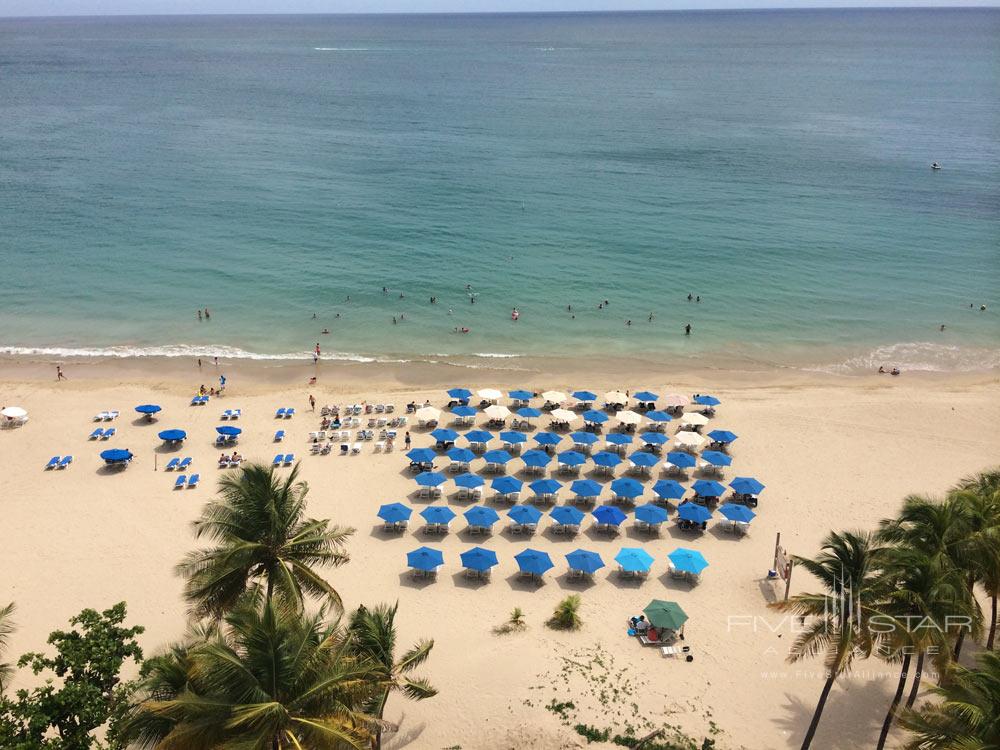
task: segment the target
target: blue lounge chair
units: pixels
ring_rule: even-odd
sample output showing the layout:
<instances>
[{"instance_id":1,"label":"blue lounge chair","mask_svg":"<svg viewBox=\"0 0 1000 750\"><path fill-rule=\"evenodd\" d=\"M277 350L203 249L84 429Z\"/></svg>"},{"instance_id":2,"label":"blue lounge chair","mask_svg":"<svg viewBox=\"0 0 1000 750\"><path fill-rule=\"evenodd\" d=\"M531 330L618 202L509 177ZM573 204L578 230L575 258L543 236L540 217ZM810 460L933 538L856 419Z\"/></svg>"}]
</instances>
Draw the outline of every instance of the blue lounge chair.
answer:
<instances>
[{"instance_id":1,"label":"blue lounge chair","mask_svg":"<svg viewBox=\"0 0 1000 750\"><path fill-rule=\"evenodd\" d=\"M186 470L188 466L192 463L192 457L185 457L176 468L177 470L181 471Z\"/></svg>"},{"instance_id":2,"label":"blue lounge chair","mask_svg":"<svg viewBox=\"0 0 1000 750\"><path fill-rule=\"evenodd\" d=\"M199 395L195 395L192 399L190 403L190 405L195 406L202 404L201 400L201 396Z\"/></svg>"},{"instance_id":3,"label":"blue lounge chair","mask_svg":"<svg viewBox=\"0 0 1000 750\"><path fill-rule=\"evenodd\" d=\"M282 407L283 408L278 408L275 413L275 418L283 418L285 417L286 409Z\"/></svg>"},{"instance_id":4,"label":"blue lounge chair","mask_svg":"<svg viewBox=\"0 0 1000 750\"><path fill-rule=\"evenodd\" d=\"M200 474L192 474L189 478L187 483L187 487L192 488L196 487L200 479Z\"/></svg>"},{"instance_id":5,"label":"blue lounge chair","mask_svg":"<svg viewBox=\"0 0 1000 750\"><path fill-rule=\"evenodd\" d=\"M287 466L294 462L294 454L289 453L291 454L286 454L284 458L284 465Z\"/></svg>"},{"instance_id":6,"label":"blue lounge chair","mask_svg":"<svg viewBox=\"0 0 1000 750\"><path fill-rule=\"evenodd\" d=\"M226 409L221 413L220 418L222 420L227 420L231 417L233 413L231 409Z\"/></svg>"},{"instance_id":7,"label":"blue lounge chair","mask_svg":"<svg viewBox=\"0 0 1000 750\"><path fill-rule=\"evenodd\" d=\"M224 445L227 441L227 440L226 436L222 435L218 435L215 441L215 445L219 446Z\"/></svg>"},{"instance_id":8,"label":"blue lounge chair","mask_svg":"<svg viewBox=\"0 0 1000 750\"><path fill-rule=\"evenodd\" d=\"M284 430L277 430L274 435L274 442L282 442L286 434Z\"/></svg>"},{"instance_id":9,"label":"blue lounge chair","mask_svg":"<svg viewBox=\"0 0 1000 750\"><path fill-rule=\"evenodd\" d=\"M165 471L172 471L178 467L180 463L180 459L174 456L168 463L165 467Z\"/></svg>"},{"instance_id":10,"label":"blue lounge chair","mask_svg":"<svg viewBox=\"0 0 1000 750\"><path fill-rule=\"evenodd\" d=\"M230 419L237 419L241 417L241 409L233 409L230 413Z\"/></svg>"},{"instance_id":11,"label":"blue lounge chair","mask_svg":"<svg viewBox=\"0 0 1000 750\"><path fill-rule=\"evenodd\" d=\"M285 418L289 418L293 417L295 413L295 409L291 407L290 407L286 409L285 414Z\"/></svg>"},{"instance_id":12,"label":"blue lounge chair","mask_svg":"<svg viewBox=\"0 0 1000 750\"><path fill-rule=\"evenodd\" d=\"M104 430L101 428L97 428L90 434L89 439L94 440L99 439L103 437Z\"/></svg>"},{"instance_id":13,"label":"blue lounge chair","mask_svg":"<svg viewBox=\"0 0 1000 750\"><path fill-rule=\"evenodd\" d=\"M46 465L45 468L47 470L55 468L59 464L60 460L60 456L53 456Z\"/></svg>"},{"instance_id":14,"label":"blue lounge chair","mask_svg":"<svg viewBox=\"0 0 1000 750\"><path fill-rule=\"evenodd\" d=\"M73 461L73 455L68 455L63 457L59 464L58 468L63 469L69 466Z\"/></svg>"},{"instance_id":15,"label":"blue lounge chair","mask_svg":"<svg viewBox=\"0 0 1000 750\"><path fill-rule=\"evenodd\" d=\"M175 479L174 489L180 489L186 486L187 479L186 475L180 475Z\"/></svg>"},{"instance_id":16,"label":"blue lounge chair","mask_svg":"<svg viewBox=\"0 0 1000 750\"><path fill-rule=\"evenodd\" d=\"M102 441L108 439L112 437L116 434L116 428L112 427L105 430L103 435L101 437Z\"/></svg>"},{"instance_id":17,"label":"blue lounge chair","mask_svg":"<svg viewBox=\"0 0 1000 750\"><path fill-rule=\"evenodd\" d=\"M284 459L284 454L277 454L273 460L273 466L278 467L283 463Z\"/></svg>"}]
</instances>

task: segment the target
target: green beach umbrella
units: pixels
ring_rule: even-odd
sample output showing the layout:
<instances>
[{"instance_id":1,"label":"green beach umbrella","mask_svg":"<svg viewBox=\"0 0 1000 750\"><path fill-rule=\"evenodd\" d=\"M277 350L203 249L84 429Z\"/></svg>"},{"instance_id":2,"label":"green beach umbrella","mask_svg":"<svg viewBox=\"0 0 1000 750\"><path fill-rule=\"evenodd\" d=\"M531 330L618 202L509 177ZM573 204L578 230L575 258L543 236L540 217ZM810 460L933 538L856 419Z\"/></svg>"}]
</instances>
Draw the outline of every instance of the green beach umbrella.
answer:
<instances>
[{"instance_id":1,"label":"green beach umbrella","mask_svg":"<svg viewBox=\"0 0 1000 750\"><path fill-rule=\"evenodd\" d=\"M643 611L649 623L657 628L673 630L679 630L689 617L676 602L654 599Z\"/></svg>"}]
</instances>

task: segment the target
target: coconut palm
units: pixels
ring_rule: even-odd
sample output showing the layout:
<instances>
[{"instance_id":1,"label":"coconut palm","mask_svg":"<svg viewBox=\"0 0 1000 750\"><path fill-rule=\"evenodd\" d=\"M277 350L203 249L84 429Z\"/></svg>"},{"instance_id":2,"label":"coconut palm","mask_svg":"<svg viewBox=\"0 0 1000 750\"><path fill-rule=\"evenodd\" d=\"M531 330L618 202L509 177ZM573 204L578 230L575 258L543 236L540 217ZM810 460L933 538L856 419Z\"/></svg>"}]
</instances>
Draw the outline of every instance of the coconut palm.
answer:
<instances>
[{"instance_id":1,"label":"coconut palm","mask_svg":"<svg viewBox=\"0 0 1000 750\"><path fill-rule=\"evenodd\" d=\"M0 657L9 645L9 637L14 631L15 627L12 618L15 607L14 603L10 603L4 607L0 608ZM14 668L11 664L0 662L0 693L1 695L14 672Z\"/></svg>"},{"instance_id":2,"label":"coconut palm","mask_svg":"<svg viewBox=\"0 0 1000 750\"><path fill-rule=\"evenodd\" d=\"M883 561L884 551L871 533L862 530L828 534L816 559L795 557L795 563L813 575L822 584L823 592L800 594L772 605L775 609L811 619L798 637L788 659L791 663L823 652L827 675L818 703L802 744L802 750L810 747L831 690L838 676L849 671L855 657L859 655L865 658L871 654L881 636L871 627L873 615L879 614L878 605L886 598L886 580L878 574Z\"/></svg>"},{"instance_id":3,"label":"coconut palm","mask_svg":"<svg viewBox=\"0 0 1000 750\"><path fill-rule=\"evenodd\" d=\"M952 666L949 680L933 691L942 701L925 704L919 711L906 711L901 718L901 724L916 735L903 746L908 750L983 750L1000 747L1000 655L995 652L982 652L976 669L968 669L956 664Z\"/></svg>"},{"instance_id":4,"label":"coconut palm","mask_svg":"<svg viewBox=\"0 0 1000 750\"><path fill-rule=\"evenodd\" d=\"M976 475L962 480L952 494L952 499L964 509L970 525L970 531L966 543L969 549L966 557L974 566L972 573L978 583L982 585L991 601L991 608L986 648L992 650L994 646L997 627L998 601L1000 594L1000 469Z\"/></svg>"},{"instance_id":5,"label":"coconut palm","mask_svg":"<svg viewBox=\"0 0 1000 750\"><path fill-rule=\"evenodd\" d=\"M138 747L155 747L159 750L214 750L221 747L269 750L342 750L347 747L362 750L371 742L373 720L362 708L383 686L377 666L353 652L343 629L334 621L327 621L324 607L315 616L280 606L267 599L261 607L241 606L227 615L218 632L176 647L153 659L137 692L139 697L123 727L123 736Z\"/></svg>"},{"instance_id":6,"label":"coconut palm","mask_svg":"<svg viewBox=\"0 0 1000 750\"><path fill-rule=\"evenodd\" d=\"M177 567L177 572L188 579L184 594L195 615L218 615L231 609L250 590L264 584L267 599L274 595L286 605L301 609L305 593L327 600L341 608L340 595L316 572L318 567L339 566L350 560L343 546L354 530L329 524L329 520L316 520L304 517L308 484L298 481L298 464L285 476L281 476L270 466L252 464L223 476L219 483L219 498L207 504L193 526L197 536L212 539L217 546L191 552Z\"/></svg>"},{"instance_id":7,"label":"coconut palm","mask_svg":"<svg viewBox=\"0 0 1000 750\"><path fill-rule=\"evenodd\" d=\"M433 640L422 640L410 649L397 661L395 656L396 640L396 630L394 620L398 607L398 603L392 606L378 605L373 608L359 607L352 616L349 628L352 648L360 657L371 660L377 667L378 675L384 686L375 696L367 708L368 712L378 721L374 734L372 745L376 750L381 747L384 711L391 692L398 691L414 701L426 699L438 694L426 679L411 676L412 672L427 660L434 645Z\"/></svg>"}]
</instances>

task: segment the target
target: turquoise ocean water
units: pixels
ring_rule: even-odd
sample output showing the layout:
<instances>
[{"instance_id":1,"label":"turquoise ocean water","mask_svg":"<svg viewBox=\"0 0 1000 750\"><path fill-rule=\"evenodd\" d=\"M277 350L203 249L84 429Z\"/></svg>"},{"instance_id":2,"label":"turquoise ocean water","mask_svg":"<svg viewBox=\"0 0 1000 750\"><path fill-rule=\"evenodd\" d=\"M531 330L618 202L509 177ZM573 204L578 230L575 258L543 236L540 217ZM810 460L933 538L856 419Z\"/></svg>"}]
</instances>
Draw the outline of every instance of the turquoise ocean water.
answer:
<instances>
[{"instance_id":1,"label":"turquoise ocean water","mask_svg":"<svg viewBox=\"0 0 1000 750\"><path fill-rule=\"evenodd\" d=\"M1000 9L976 10L863 10L566 15L0 19L0 352L304 356L318 340L330 356L400 358L493 355L732 357L850 370L884 362L934 369L1000 368ZM197 322L195 309L211 308L211 322Z\"/></svg>"}]
</instances>

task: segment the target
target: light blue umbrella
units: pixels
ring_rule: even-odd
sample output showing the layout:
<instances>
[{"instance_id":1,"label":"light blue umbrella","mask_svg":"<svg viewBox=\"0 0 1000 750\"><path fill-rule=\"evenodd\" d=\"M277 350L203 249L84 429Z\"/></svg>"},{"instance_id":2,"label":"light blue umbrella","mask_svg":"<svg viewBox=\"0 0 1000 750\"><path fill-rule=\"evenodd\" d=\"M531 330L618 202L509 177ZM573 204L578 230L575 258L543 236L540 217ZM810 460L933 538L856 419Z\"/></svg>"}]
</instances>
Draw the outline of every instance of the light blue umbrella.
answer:
<instances>
[{"instance_id":1,"label":"light blue umbrella","mask_svg":"<svg viewBox=\"0 0 1000 750\"><path fill-rule=\"evenodd\" d=\"M605 565L599 554L581 549L578 549L566 555L567 562L571 569L578 570L588 574L592 574L605 566Z\"/></svg>"},{"instance_id":2,"label":"light blue umbrella","mask_svg":"<svg viewBox=\"0 0 1000 750\"><path fill-rule=\"evenodd\" d=\"M582 417L585 422L592 423L601 424L608 421L609 417L604 413L598 410L592 410L594 409L583 412Z\"/></svg>"},{"instance_id":3,"label":"light blue umbrella","mask_svg":"<svg viewBox=\"0 0 1000 750\"><path fill-rule=\"evenodd\" d=\"M236 436L242 433L242 429L234 426L226 425L218 426L216 428L217 433L226 436Z\"/></svg>"},{"instance_id":4,"label":"light blue umbrella","mask_svg":"<svg viewBox=\"0 0 1000 750\"><path fill-rule=\"evenodd\" d=\"M497 492L504 495L519 492L523 486L522 482L514 477L504 476L492 480L491 484L491 488Z\"/></svg>"},{"instance_id":5,"label":"light blue umbrella","mask_svg":"<svg viewBox=\"0 0 1000 750\"><path fill-rule=\"evenodd\" d=\"M547 466L550 462L552 458L549 454L544 451L532 449L525 452L521 457L522 460L527 467L539 468Z\"/></svg>"},{"instance_id":6,"label":"light blue umbrella","mask_svg":"<svg viewBox=\"0 0 1000 750\"><path fill-rule=\"evenodd\" d=\"M408 553L407 554L407 563L409 567L420 570L428 571L432 571L443 564L443 554L440 550L424 546L421 547Z\"/></svg>"},{"instance_id":7,"label":"light blue umbrella","mask_svg":"<svg viewBox=\"0 0 1000 750\"><path fill-rule=\"evenodd\" d=\"M528 548L514 556L517 562L521 571L535 575L541 575L545 572L554 567L552 561L547 553Z\"/></svg>"},{"instance_id":8,"label":"light blue umbrella","mask_svg":"<svg viewBox=\"0 0 1000 750\"><path fill-rule=\"evenodd\" d=\"M696 464L696 460L694 456L685 452L679 451L666 453L666 462L671 464L679 468L693 468Z\"/></svg>"},{"instance_id":9,"label":"light blue umbrella","mask_svg":"<svg viewBox=\"0 0 1000 750\"><path fill-rule=\"evenodd\" d=\"M498 564L498 558L494 551L480 547L476 547L459 554L463 567L482 572L488 570Z\"/></svg>"},{"instance_id":10,"label":"light blue umbrella","mask_svg":"<svg viewBox=\"0 0 1000 750\"><path fill-rule=\"evenodd\" d=\"M677 515L680 519L694 523L703 523L708 521L712 517L712 513L705 507L693 502L685 502L678 506Z\"/></svg>"},{"instance_id":11,"label":"light blue umbrella","mask_svg":"<svg viewBox=\"0 0 1000 750\"><path fill-rule=\"evenodd\" d=\"M659 524L668 520L668 512L662 507L652 504L645 504L635 508L635 515L636 519L651 525Z\"/></svg>"},{"instance_id":12,"label":"light blue umbrella","mask_svg":"<svg viewBox=\"0 0 1000 750\"><path fill-rule=\"evenodd\" d=\"M546 446L546 445L553 446L559 444L562 440L562 436L551 432L541 432L533 436L533 438L539 445Z\"/></svg>"},{"instance_id":13,"label":"light blue umbrella","mask_svg":"<svg viewBox=\"0 0 1000 750\"><path fill-rule=\"evenodd\" d=\"M654 562L654 557L641 548L635 548L623 547L615 557L615 560L625 572L637 572L648 571Z\"/></svg>"},{"instance_id":14,"label":"light blue umbrella","mask_svg":"<svg viewBox=\"0 0 1000 750\"><path fill-rule=\"evenodd\" d=\"M534 393L531 391L521 389L517 389L508 392L509 398L519 401L528 401L534 397Z\"/></svg>"},{"instance_id":15,"label":"light blue umbrella","mask_svg":"<svg viewBox=\"0 0 1000 750\"><path fill-rule=\"evenodd\" d=\"M741 504L725 503L718 508L719 512L730 521L748 523L757 515L751 509Z\"/></svg>"},{"instance_id":16,"label":"light blue umbrella","mask_svg":"<svg viewBox=\"0 0 1000 750\"><path fill-rule=\"evenodd\" d=\"M136 412L150 416L161 411L162 407L158 405L152 404L144 404L135 407Z\"/></svg>"},{"instance_id":17,"label":"light blue umbrella","mask_svg":"<svg viewBox=\"0 0 1000 750\"><path fill-rule=\"evenodd\" d=\"M762 483L752 477L736 477L730 482L730 486L737 494L754 495L758 495L766 487Z\"/></svg>"},{"instance_id":18,"label":"light blue umbrella","mask_svg":"<svg viewBox=\"0 0 1000 750\"><path fill-rule=\"evenodd\" d=\"M672 416L665 411L657 410L653 410L646 413L646 418L653 422L664 423L672 421Z\"/></svg>"},{"instance_id":19,"label":"light blue umbrella","mask_svg":"<svg viewBox=\"0 0 1000 750\"><path fill-rule=\"evenodd\" d=\"M701 453L701 458L712 466L722 467L732 465L732 458L724 453L717 451L706 450Z\"/></svg>"},{"instance_id":20,"label":"light blue umbrella","mask_svg":"<svg viewBox=\"0 0 1000 750\"><path fill-rule=\"evenodd\" d=\"M564 486L558 481L554 479L540 479L533 482L529 485L531 489L536 495L553 494Z\"/></svg>"},{"instance_id":21,"label":"light blue umbrella","mask_svg":"<svg viewBox=\"0 0 1000 750\"><path fill-rule=\"evenodd\" d=\"M470 526L483 527L490 527L499 520L499 515L493 508L486 506L473 506L463 514L467 522Z\"/></svg>"},{"instance_id":22,"label":"light blue umbrella","mask_svg":"<svg viewBox=\"0 0 1000 750\"><path fill-rule=\"evenodd\" d=\"M447 391L447 394L450 398L462 400L470 398L472 396L472 392L468 389L464 388L453 388Z\"/></svg>"},{"instance_id":23,"label":"light blue umbrella","mask_svg":"<svg viewBox=\"0 0 1000 750\"><path fill-rule=\"evenodd\" d=\"M711 395L703 394L697 396L693 399L696 404L710 407L719 405L722 401Z\"/></svg>"},{"instance_id":24,"label":"light blue umbrella","mask_svg":"<svg viewBox=\"0 0 1000 750\"><path fill-rule=\"evenodd\" d=\"M585 445L592 445L599 440L598 436L590 432L578 431L570 434L569 436L574 444Z\"/></svg>"},{"instance_id":25,"label":"light blue umbrella","mask_svg":"<svg viewBox=\"0 0 1000 750\"><path fill-rule=\"evenodd\" d=\"M605 439L607 443L614 445L630 445L633 441L633 437L629 434L617 432L612 432L607 435Z\"/></svg>"},{"instance_id":26,"label":"light blue umbrella","mask_svg":"<svg viewBox=\"0 0 1000 750\"><path fill-rule=\"evenodd\" d=\"M577 496L584 497L597 497L601 493L603 486L599 483L590 479L582 479L572 482L571 489Z\"/></svg>"},{"instance_id":27,"label":"light blue umbrella","mask_svg":"<svg viewBox=\"0 0 1000 750\"><path fill-rule=\"evenodd\" d=\"M683 498L686 490L681 484L674 480L670 479L664 479L656 482L653 487L654 494L663 499L678 499Z\"/></svg>"},{"instance_id":28,"label":"light blue umbrella","mask_svg":"<svg viewBox=\"0 0 1000 750\"><path fill-rule=\"evenodd\" d=\"M125 463L129 461L133 458L133 454L128 449L108 449L100 453L100 458L109 463Z\"/></svg>"},{"instance_id":29,"label":"light blue umbrella","mask_svg":"<svg viewBox=\"0 0 1000 750\"><path fill-rule=\"evenodd\" d=\"M518 431L504 431L499 434L500 439L504 442L511 445L522 444L527 441L527 436L525 433Z\"/></svg>"},{"instance_id":30,"label":"light blue umbrella","mask_svg":"<svg viewBox=\"0 0 1000 750\"><path fill-rule=\"evenodd\" d=\"M436 457L436 454L432 448L413 448L405 455L412 463L432 463Z\"/></svg>"},{"instance_id":31,"label":"light blue umbrella","mask_svg":"<svg viewBox=\"0 0 1000 750\"><path fill-rule=\"evenodd\" d=\"M563 505L554 507L549 514L557 524L578 526L583 521L585 514L577 508L570 506Z\"/></svg>"},{"instance_id":32,"label":"light blue umbrella","mask_svg":"<svg viewBox=\"0 0 1000 750\"><path fill-rule=\"evenodd\" d=\"M436 487L442 484L446 481L446 477L441 472L423 472L414 477L417 484L423 487Z\"/></svg>"},{"instance_id":33,"label":"light blue umbrella","mask_svg":"<svg viewBox=\"0 0 1000 750\"><path fill-rule=\"evenodd\" d=\"M532 407L523 407L516 410L517 415L523 419L531 419L540 417L542 413L539 409Z\"/></svg>"},{"instance_id":34,"label":"light blue umbrella","mask_svg":"<svg viewBox=\"0 0 1000 750\"><path fill-rule=\"evenodd\" d=\"M693 483L692 488L696 495L703 497L721 497L725 491L725 487L718 482L710 480L698 480Z\"/></svg>"},{"instance_id":35,"label":"light blue umbrella","mask_svg":"<svg viewBox=\"0 0 1000 750\"><path fill-rule=\"evenodd\" d=\"M464 473L454 477L453 481L456 485L467 489L471 489L483 486L485 484L485 480L481 477L475 474L469 473Z\"/></svg>"},{"instance_id":36,"label":"light blue umbrella","mask_svg":"<svg viewBox=\"0 0 1000 750\"><path fill-rule=\"evenodd\" d=\"M520 525L533 525L538 523L542 516L541 511L530 505L515 505L508 511L507 515L516 523Z\"/></svg>"},{"instance_id":37,"label":"light blue umbrella","mask_svg":"<svg viewBox=\"0 0 1000 750\"><path fill-rule=\"evenodd\" d=\"M408 520L412 513L412 509L400 503L395 503L385 504L380 507L377 516L388 523L398 523Z\"/></svg>"},{"instance_id":38,"label":"light blue umbrella","mask_svg":"<svg viewBox=\"0 0 1000 750\"><path fill-rule=\"evenodd\" d=\"M638 403L650 403L655 402L659 398L658 394L647 391L639 391L634 394L633 397Z\"/></svg>"},{"instance_id":39,"label":"light blue umbrella","mask_svg":"<svg viewBox=\"0 0 1000 750\"><path fill-rule=\"evenodd\" d=\"M579 452L571 450L562 452L558 456L558 462L561 464L571 466L579 466L586 462L586 456Z\"/></svg>"},{"instance_id":40,"label":"light blue umbrella","mask_svg":"<svg viewBox=\"0 0 1000 750\"><path fill-rule=\"evenodd\" d=\"M648 452L639 451L632 453L629 457L629 459L634 465L639 467L650 468L654 466L660 461L660 457Z\"/></svg>"},{"instance_id":41,"label":"light blue umbrella","mask_svg":"<svg viewBox=\"0 0 1000 750\"><path fill-rule=\"evenodd\" d=\"M614 506L602 505L594 510L592 514L598 523L609 525L618 526L626 519L626 515L618 508Z\"/></svg>"},{"instance_id":42,"label":"light blue umbrella","mask_svg":"<svg viewBox=\"0 0 1000 750\"><path fill-rule=\"evenodd\" d=\"M483 430L471 430L465 434L464 437L470 444L485 444L495 438L490 432Z\"/></svg>"},{"instance_id":43,"label":"light blue umbrella","mask_svg":"<svg viewBox=\"0 0 1000 750\"><path fill-rule=\"evenodd\" d=\"M644 490L643 484L636 480L628 477L623 477L611 481L611 490L617 496L630 498L634 498L640 496Z\"/></svg>"},{"instance_id":44,"label":"light blue umbrella","mask_svg":"<svg viewBox=\"0 0 1000 750\"><path fill-rule=\"evenodd\" d=\"M728 430L717 429L708 433L708 437L715 442L723 444L729 444L736 440L739 437L734 433Z\"/></svg>"},{"instance_id":45,"label":"light blue umbrella","mask_svg":"<svg viewBox=\"0 0 1000 750\"><path fill-rule=\"evenodd\" d=\"M477 408L469 405L458 405L452 409L452 413L457 416L464 418L476 416L478 410Z\"/></svg>"},{"instance_id":46,"label":"light blue umbrella","mask_svg":"<svg viewBox=\"0 0 1000 750\"><path fill-rule=\"evenodd\" d=\"M161 431L158 435L158 438L166 442L178 442L186 439L186 434L185 430L175 429Z\"/></svg>"},{"instance_id":47,"label":"light blue umbrella","mask_svg":"<svg viewBox=\"0 0 1000 750\"><path fill-rule=\"evenodd\" d=\"M454 447L447 451L445 455L453 462L462 463L468 463L476 458L475 454L470 450L466 448Z\"/></svg>"},{"instance_id":48,"label":"light blue umbrella","mask_svg":"<svg viewBox=\"0 0 1000 750\"><path fill-rule=\"evenodd\" d=\"M708 562L699 551L685 548L678 548L672 552L668 556L675 569L685 572L695 574L699 574L708 566Z\"/></svg>"},{"instance_id":49,"label":"light blue umbrella","mask_svg":"<svg viewBox=\"0 0 1000 750\"><path fill-rule=\"evenodd\" d=\"M446 524L456 517L456 513L446 506L428 506L421 511L420 514L428 524Z\"/></svg>"},{"instance_id":50,"label":"light blue umbrella","mask_svg":"<svg viewBox=\"0 0 1000 750\"><path fill-rule=\"evenodd\" d=\"M593 455L592 459L595 465L607 468L612 468L622 463L622 459L618 454L606 451L602 451Z\"/></svg>"},{"instance_id":51,"label":"light blue umbrella","mask_svg":"<svg viewBox=\"0 0 1000 750\"><path fill-rule=\"evenodd\" d=\"M483 455L483 459L488 463L495 464L505 464L512 460L513 456L508 451L501 449L496 449L485 452Z\"/></svg>"},{"instance_id":52,"label":"light blue umbrella","mask_svg":"<svg viewBox=\"0 0 1000 750\"><path fill-rule=\"evenodd\" d=\"M579 390L572 393L572 397L578 401L586 403L591 403L597 400L597 394L584 390Z\"/></svg>"},{"instance_id":53,"label":"light blue umbrella","mask_svg":"<svg viewBox=\"0 0 1000 750\"><path fill-rule=\"evenodd\" d=\"M429 433L438 443L454 442L460 434L454 430L446 428L438 428Z\"/></svg>"},{"instance_id":54,"label":"light blue umbrella","mask_svg":"<svg viewBox=\"0 0 1000 750\"><path fill-rule=\"evenodd\" d=\"M647 445L662 445L668 442L669 438L665 434L658 432L645 432L640 435L640 440Z\"/></svg>"}]
</instances>

